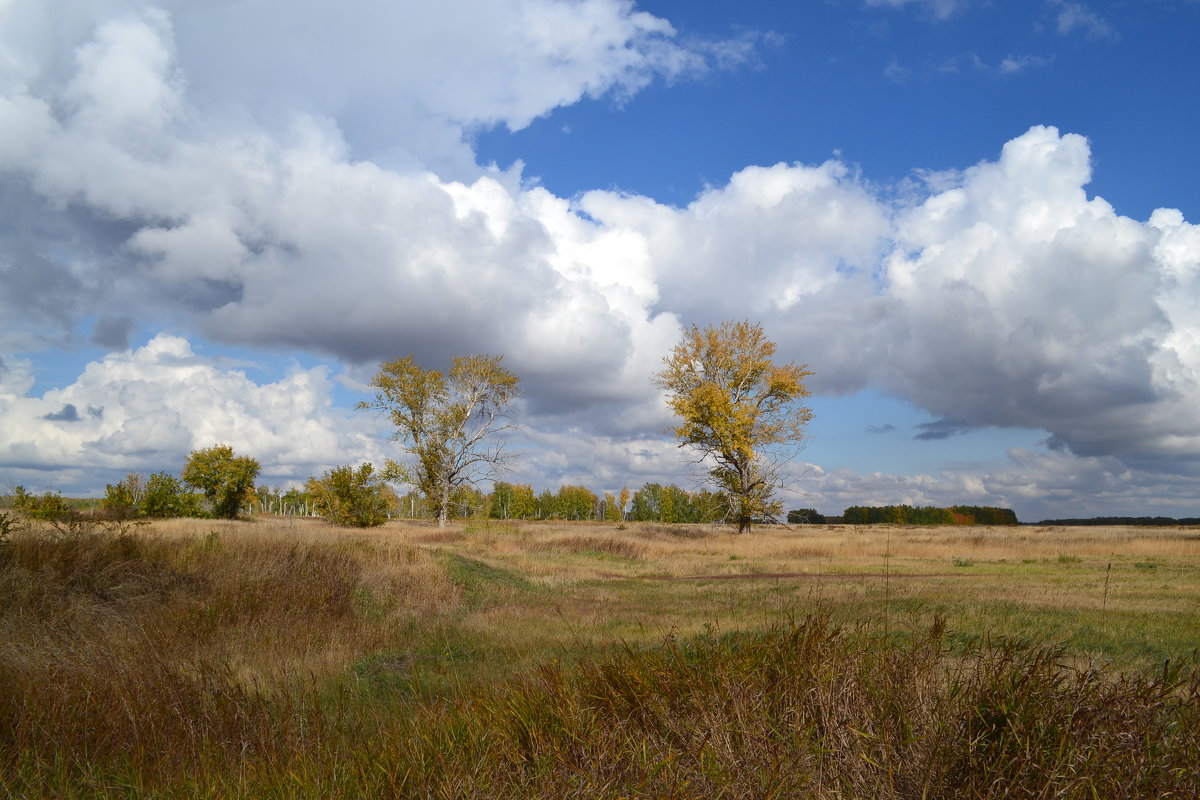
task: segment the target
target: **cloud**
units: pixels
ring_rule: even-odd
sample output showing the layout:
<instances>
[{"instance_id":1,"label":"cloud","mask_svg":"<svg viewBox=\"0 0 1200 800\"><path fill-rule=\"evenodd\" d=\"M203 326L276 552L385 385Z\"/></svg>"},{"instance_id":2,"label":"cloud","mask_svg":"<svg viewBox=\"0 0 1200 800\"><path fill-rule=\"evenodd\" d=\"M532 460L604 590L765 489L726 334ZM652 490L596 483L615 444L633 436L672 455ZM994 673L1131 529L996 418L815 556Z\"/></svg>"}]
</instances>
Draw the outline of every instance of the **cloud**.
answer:
<instances>
[{"instance_id":1,"label":"cloud","mask_svg":"<svg viewBox=\"0 0 1200 800\"><path fill-rule=\"evenodd\" d=\"M1080 31L1086 38L1094 40L1111 40L1119 38L1117 31L1113 26L1082 3L1068 2L1064 0L1052 0L1052 6L1057 8L1056 24L1058 33L1062 35L1068 35Z\"/></svg>"},{"instance_id":2,"label":"cloud","mask_svg":"<svg viewBox=\"0 0 1200 800\"><path fill-rule=\"evenodd\" d=\"M889 7L898 9L911 5L921 7L934 18L939 20L948 18L960 9L966 5L966 0L866 0L866 6L871 7Z\"/></svg>"},{"instance_id":3,"label":"cloud","mask_svg":"<svg viewBox=\"0 0 1200 800\"><path fill-rule=\"evenodd\" d=\"M94 326L91 338L92 343L111 349L127 349L129 345L129 338L134 326L134 322L129 316L105 316L98 320Z\"/></svg>"},{"instance_id":4,"label":"cloud","mask_svg":"<svg viewBox=\"0 0 1200 800\"><path fill-rule=\"evenodd\" d=\"M894 57L885 68L883 74L890 81L897 84L905 84L912 76L913 70L909 67L901 65Z\"/></svg>"},{"instance_id":5,"label":"cloud","mask_svg":"<svg viewBox=\"0 0 1200 800\"><path fill-rule=\"evenodd\" d=\"M1005 57L996 70L1002 75L1012 75L1032 69L1044 67L1053 62L1054 58L1027 54L1022 55L1010 55Z\"/></svg>"},{"instance_id":6,"label":"cloud","mask_svg":"<svg viewBox=\"0 0 1200 800\"><path fill-rule=\"evenodd\" d=\"M0 468L51 470L110 469L178 470L191 449L225 441L241 452L255 455L263 465L265 474L302 479L315 470L335 464L365 460L381 461L376 425L367 417L351 417L333 408L325 367L294 371L279 381L257 384L240 371L222 368L195 354L183 338L160 334L141 348L109 355L88 365L72 384L37 397L28 395L32 385L26 363L9 361L0 377L0 414L6 422L0 430Z\"/></svg>"},{"instance_id":7,"label":"cloud","mask_svg":"<svg viewBox=\"0 0 1200 800\"><path fill-rule=\"evenodd\" d=\"M958 187L937 192L897 218L896 247L885 260L885 294L900 308L885 327L887 341L879 362L889 388L930 412L974 425L1017 426L1052 431L1079 455L1119 454L1132 458L1200 458L1200 411L1186 399L1200 387L1200 350L1195 346L1197 282L1200 278L1200 234L1175 211L1159 211L1145 224L1117 215L1105 200L1087 197L1083 189L1090 176L1090 152L1085 138L1038 126L1006 144L999 162L985 162L965 172Z\"/></svg>"},{"instance_id":8,"label":"cloud","mask_svg":"<svg viewBox=\"0 0 1200 800\"><path fill-rule=\"evenodd\" d=\"M257 36L278 24L257 5L163 5L174 13L116 2L128 10L103 18L75 8L61 20L37 4L17 3L9 8L17 53L3 100L17 134L0 140L0 175L19 203L51 221L49 235L26 242L20 224L5 230L16 242L0 261L14 316L71 326L85 307L177 308L192 314L199 330L226 343L314 348L357 362L414 351L431 363L468 348L520 353L531 384L544 383L547 408L589 397L628 397L677 325L675 318L648 310L656 294L652 279L637 276L625 237L596 232L563 201L539 190L520 190L517 176L480 170L468 150L451 172L471 173L469 180L445 180L426 170L446 155L421 149L422 133L387 119L359 119L370 108L417 108L415 119L458 141L480 125L523 126L535 117L584 97L632 93L656 77L677 78L751 57L747 41L675 43L669 24L618 0L514 0L508 3L455 3L458 15L445 8L353 5L333 12L316 3L289 10L305 21L296 37ZM416 148L400 169L353 157L366 147L360 129L384 129ZM100 320L92 336L109 347L124 344L131 328L110 315ZM363 58L316 64L314 36L327 48L344 44ZM399 36L373 48L353 37ZM280 69L250 68L267 60Z\"/></svg>"},{"instance_id":9,"label":"cloud","mask_svg":"<svg viewBox=\"0 0 1200 800\"><path fill-rule=\"evenodd\" d=\"M49 413L41 418L48 421L73 422L77 422L81 419L76 408L73 404L68 403L63 406L62 411Z\"/></svg>"},{"instance_id":10,"label":"cloud","mask_svg":"<svg viewBox=\"0 0 1200 800\"><path fill-rule=\"evenodd\" d=\"M971 432L975 428L959 420L947 419L942 419L918 425L920 432L912 438L921 441L930 441L943 440Z\"/></svg>"}]
</instances>

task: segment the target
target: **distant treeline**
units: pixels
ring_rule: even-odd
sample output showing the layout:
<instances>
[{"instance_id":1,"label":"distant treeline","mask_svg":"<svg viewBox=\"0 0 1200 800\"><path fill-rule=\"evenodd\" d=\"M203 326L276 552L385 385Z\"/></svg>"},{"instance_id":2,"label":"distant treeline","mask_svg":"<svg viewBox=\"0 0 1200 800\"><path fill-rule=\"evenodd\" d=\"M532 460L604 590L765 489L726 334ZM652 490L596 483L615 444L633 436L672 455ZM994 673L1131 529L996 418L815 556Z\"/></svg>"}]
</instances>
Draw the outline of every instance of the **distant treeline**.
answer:
<instances>
[{"instance_id":1,"label":"distant treeline","mask_svg":"<svg viewBox=\"0 0 1200 800\"><path fill-rule=\"evenodd\" d=\"M1036 524L1046 526L1165 526L1188 525L1200 525L1200 518L1174 518L1158 516L1154 517L1098 517L1083 519L1062 519L1044 520Z\"/></svg>"},{"instance_id":2,"label":"distant treeline","mask_svg":"<svg viewBox=\"0 0 1200 800\"><path fill-rule=\"evenodd\" d=\"M906 505L871 507L856 506L845 509L841 521L845 524L873 524L877 523L919 525L1019 525L1018 520L1013 510L1005 508L970 506L955 506L947 508L929 507L914 507Z\"/></svg>"}]
</instances>

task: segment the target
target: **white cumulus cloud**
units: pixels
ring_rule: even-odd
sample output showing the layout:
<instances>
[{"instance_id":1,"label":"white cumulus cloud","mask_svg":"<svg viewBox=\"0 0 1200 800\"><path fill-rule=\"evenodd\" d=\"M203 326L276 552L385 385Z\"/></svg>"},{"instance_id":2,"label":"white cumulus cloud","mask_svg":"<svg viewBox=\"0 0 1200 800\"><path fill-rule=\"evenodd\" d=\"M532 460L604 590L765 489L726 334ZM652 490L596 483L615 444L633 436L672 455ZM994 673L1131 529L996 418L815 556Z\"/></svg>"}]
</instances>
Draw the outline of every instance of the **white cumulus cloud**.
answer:
<instances>
[{"instance_id":1,"label":"white cumulus cloud","mask_svg":"<svg viewBox=\"0 0 1200 800\"><path fill-rule=\"evenodd\" d=\"M279 381L257 384L244 371L228 368L196 355L185 339L160 333L142 348L112 354L89 364L73 383L35 397L29 394L34 382L27 363L6 359L0 380L0 467L52 471L79 468L178 471L190 450L223 442L260 460L265 474L301 479L315 470L349 460L380 460L378 440L369 419L352 420L332 407L331 385L324 368L296 369Z\"/></svg>"}]
</instances>

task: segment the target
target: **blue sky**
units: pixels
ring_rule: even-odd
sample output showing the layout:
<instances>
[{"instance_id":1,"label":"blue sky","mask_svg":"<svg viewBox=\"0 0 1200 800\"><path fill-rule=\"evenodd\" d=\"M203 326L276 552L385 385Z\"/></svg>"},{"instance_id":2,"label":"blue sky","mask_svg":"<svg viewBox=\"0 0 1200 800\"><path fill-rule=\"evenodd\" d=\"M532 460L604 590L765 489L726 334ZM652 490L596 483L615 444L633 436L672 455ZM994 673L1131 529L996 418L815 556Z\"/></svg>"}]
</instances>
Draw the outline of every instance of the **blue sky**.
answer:
<instances>
[{"instance_id":1,"label":"blue sky","mask_svg":"<svg viewBox=\"0 0 1200 800\"><path fill-rule=\"evenodd\" d=\"M786 502L835 514L850 503L979 504L1013 506L1022 518L1200 512L1200 253L1195 37L1200 17L1196 0L1121 2L921 0L707 3L600 0L457 0L435 3L189 2L12 0L0 6L0 388L0 483L94 495L126 471L177 471L189 450L223 440L261 460L266 483L289 485L334 465L398 456L379 420L352 411L380 360L409 354L438 367L453 353L500 352L523 380L521 459L510 479L550 488L567 482L607 491L652 480L691 484L690 469L664 431L671 419L649 379L683 323L759 320L787 359L810 364L815 417Z\"/></svg>"}]
</instances>

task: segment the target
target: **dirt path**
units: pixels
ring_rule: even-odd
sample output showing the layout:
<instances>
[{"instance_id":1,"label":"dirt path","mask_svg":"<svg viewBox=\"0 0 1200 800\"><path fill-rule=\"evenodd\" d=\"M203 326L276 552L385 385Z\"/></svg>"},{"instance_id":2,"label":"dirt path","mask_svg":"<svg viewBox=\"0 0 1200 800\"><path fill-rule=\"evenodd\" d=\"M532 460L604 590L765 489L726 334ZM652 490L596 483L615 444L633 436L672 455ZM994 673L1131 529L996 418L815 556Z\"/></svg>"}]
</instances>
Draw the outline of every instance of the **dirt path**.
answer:
<instances>
[{"instance_id":1,"label":"dirt path","mask_svg":"<svg viewBox=\"0 0 1200 800\"><path fill-rule=\"evenodd\" d=\"M601 577L613 579L627 579L665 581L749 580L789 579L800 580L900 579L966 577L959 573L796 573L759 573L674 576L634 576L611 573L601 573Z\"/></svg>"}]
</instances>

